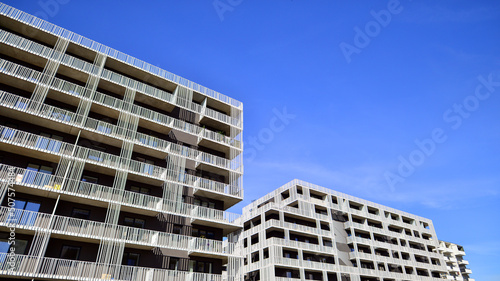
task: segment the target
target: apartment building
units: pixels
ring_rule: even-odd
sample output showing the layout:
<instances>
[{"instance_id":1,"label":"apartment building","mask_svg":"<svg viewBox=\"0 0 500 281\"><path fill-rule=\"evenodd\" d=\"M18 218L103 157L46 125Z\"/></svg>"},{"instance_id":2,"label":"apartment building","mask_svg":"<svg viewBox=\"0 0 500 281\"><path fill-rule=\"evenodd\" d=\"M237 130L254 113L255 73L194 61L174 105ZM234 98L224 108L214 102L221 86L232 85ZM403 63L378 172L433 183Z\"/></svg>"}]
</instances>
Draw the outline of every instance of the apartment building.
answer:
<instances>
[{"instance_id":1,"label":"apartment building","mask_svg":"<svg viewBox=\"0 0 500 281\"><path fill-rule=\"evenodd\" d=\"M243 199L242 131L243 125L243 104L238 101L96 42L4 4L0 3L0 185L1 190L0 225L0 279L41 280L97 280L183 280L212 281L237 279L239 266L242 262L233 233L242 228L238 215L225 211Z\"/></svg>"},{"instance_id":2,"label":"apartment building","mask_svg":"<svg viewBox=\"0 0 500 281\"><path fill-rule=\"evenodd\" d=\"M438 240L431 220L298 180L294 180L244 207L242 217L244 228L240 241L244 259L243 271L245 275L245 280L288 281L293 280L354 281L435 280L446 278L449 267L441 253L442 243Z\"/></svg>"},{"instance_id":3,"label":"apartment building","mask_svg":"<svg viewBox=\"0 0 500 281\"><path fill-rule=\"evenodd\" d=\"M444 277L449 280L469 281L473 281L475 280L469 277L472 272L467 266L469 262L463 258L466 255L463 247L459 245L452 243L443 241L439 241L439 246L438 251L443 255L446 265L447 269L447 273Z\"/></svg>"}]
</instances>

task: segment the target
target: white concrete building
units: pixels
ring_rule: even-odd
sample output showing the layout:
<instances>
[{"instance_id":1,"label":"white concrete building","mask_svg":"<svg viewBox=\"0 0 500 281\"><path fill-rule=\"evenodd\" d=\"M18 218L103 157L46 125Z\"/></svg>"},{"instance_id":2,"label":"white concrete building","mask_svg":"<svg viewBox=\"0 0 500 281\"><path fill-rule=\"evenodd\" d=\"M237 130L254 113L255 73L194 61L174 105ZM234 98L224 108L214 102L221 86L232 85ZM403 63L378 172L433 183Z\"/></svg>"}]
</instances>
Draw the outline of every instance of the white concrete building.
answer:
<instances>
[{"instance_id":1,"label":"white concrete building","mask_svg":"<svg viewBox=\"0 0 500 281\"><path fill-rule=\"evenodd\" d=\"M237 279L241 260L231 233L242 228L237 215L226 210L243 199L243 163L242 158L243 104L239 101L7 5L0 2L0 280L39 280L175 280L220 281Z\"/></svg>"},{"instance_id":2,"label":"white concrete building","mask_svg":"<svg viewBox=\"0 0 500 281\"><path fill-rule=\"evenodd\" d=\"M364 280L433 280L442 279L448 271L444 257L438 251L440 246L431 220L298 180L294 180L243 208L243 216L244 230L240 238L240 242L244 257L244 272L246 280L321 280L325 281L338 280L347 281Z\"/></svg>"},{"instance_id":3,"label":"white concrete building","mask_svg":"<svg viewBox=\"0 0 500 281\"><path fill-rule=\"evenodd\" d=\"M463 258L466 255L463 247L459 245L452 243L443 241L439 241L439 246L438 250L443 256L446 264L447 272L443 277L449 280L469 281L473 281L475 280L469 277L472 272L467 266L469 262Z\"/></svg>"}]
</instances>

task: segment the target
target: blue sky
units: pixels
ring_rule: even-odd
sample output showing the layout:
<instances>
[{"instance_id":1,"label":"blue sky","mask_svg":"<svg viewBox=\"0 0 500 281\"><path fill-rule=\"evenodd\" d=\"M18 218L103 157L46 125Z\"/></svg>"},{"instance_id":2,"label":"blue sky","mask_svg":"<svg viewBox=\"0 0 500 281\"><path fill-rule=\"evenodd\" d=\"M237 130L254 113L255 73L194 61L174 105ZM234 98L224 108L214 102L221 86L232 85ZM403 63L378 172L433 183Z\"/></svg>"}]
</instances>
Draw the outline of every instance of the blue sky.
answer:
<instances>
[{"instance_id":1,"label":"blue sky","mask_svg":"<svg viewBox=\"0 0 500 281\"><path fill-rule=\"evenodd\" d=\"M461 244L465 247L474 279L483 281L499 280L500 256L500 145L500 3L496 1L334 1L276 0L272 1L226 0L142 1L140 6L131 1L108 2L104 1L44 0L38 1L4 1L8 4L47 19L56 24L242 101L245 112L245 201L232 210L239 213L241 207L295 178L300 179L433 219L439 239Z\"/></svg>"}]
</instances>

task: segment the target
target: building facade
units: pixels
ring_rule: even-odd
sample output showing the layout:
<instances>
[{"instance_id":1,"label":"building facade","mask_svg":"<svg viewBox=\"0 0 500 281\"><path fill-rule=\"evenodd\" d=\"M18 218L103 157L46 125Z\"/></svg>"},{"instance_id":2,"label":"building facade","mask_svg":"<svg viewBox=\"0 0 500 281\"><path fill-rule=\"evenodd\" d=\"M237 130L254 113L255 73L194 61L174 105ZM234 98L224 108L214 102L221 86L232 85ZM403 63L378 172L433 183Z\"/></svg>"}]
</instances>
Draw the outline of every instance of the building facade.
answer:
<instances>
[{"instance_id":1,"label":"building facade","mask_svg":"<svg viewBox=\"0 0 500 281\"><path fill-rule=\"evenodd\" d=\"M348 281L431 280L446 279L449 268L448 263L442 253L442 243L438 240L431 220L298 180L294 180L259 199L243 209L242 219L244 228L240 241L244 259L243 271L245 275L245 280L317 280L328 281L337 280Z\"/></svg>"},{"instance_id":2,"label":"building facade","mask_svg":"<svg viewBox=\"0 0 500 281\"><path fill-rule=\"evenodd\" d=\"M463 258L466 255L463 247L459 245L452 243L443 241L439 241L439 246L438 251L443 255L447 268L447 272L446 279L450 280L469 281L473 281L475 280L469 277L472 272L467 266L469 262Z\"/></svg>"},{"instance_id":3,"label":"building facade","mask_svg":"<svg viewBox=\"0 0 500 281\"><path fill-rule=\"evenodd\" d=\"M115 280L220 280L237 278L241 259L233 233L241 229L238 215L225 211L243 199L242 129L243 125L243 104L238 101L6 5L0 3L0 184L1 192L0 225L0 278L18 278L28 280L88 280L92 278Z\"/></svg>"}]
</instances>

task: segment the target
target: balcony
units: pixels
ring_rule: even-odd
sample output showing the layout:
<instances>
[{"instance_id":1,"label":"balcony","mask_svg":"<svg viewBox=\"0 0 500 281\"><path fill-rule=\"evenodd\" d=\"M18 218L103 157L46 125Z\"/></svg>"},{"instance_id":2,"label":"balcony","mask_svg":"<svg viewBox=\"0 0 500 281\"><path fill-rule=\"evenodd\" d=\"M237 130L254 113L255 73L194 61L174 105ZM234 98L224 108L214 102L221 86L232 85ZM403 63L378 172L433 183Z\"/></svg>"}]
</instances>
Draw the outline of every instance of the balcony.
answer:
<instances>
[{"instance_id":1,"label":"balcony","mask_svg":"<svg viewBox=\"0 0 500 281\"><path fill-rule=\"evenodd\" d=\"M332 247L329 247L321 245L297 241L283 239L274 237L263 241L264 243L263 247L270 246L284 246L282 247L301 249L305 251L310 251L322 253L329 253L333 254L336 250ZM262 242L261 245L262 247Z\"/></svg>"},{"instance_id":2,"label":"balcony","mask_svg":"<svg viewBox=\"0 0 500 281\"><path fill-rule=\"evenodd\" d=\"M138 248L144 248L151 249L157 247L178 250L184 250L190 253L200 254L214 256L225 259L229 256L233 256L235 247L234 243L230 243L224 248L223 242L214 240L168 233L124 226L120 225L114 225L101 222L80 219L30 211L6 207L0 207L0 226L8 228L13 226L19 231L47 231L56 234L66 236L67 239L80 241L85 240L93 240L96 244L101 240L110 240L123 242Z\"/></svg>"},{"instance_id":3,"label":"balcony","mask_svg":"<svg viewBox=\"0 0 500 281\"><path fill-rule=\"evenodd\" d=\"M11 166L0 164L0 181L7 181L9 173L17 175L14 182L19 192L25 191L28 193L47 197L56 198L60 194L62 199L72 202L81 203L82 200L88 200L87 204L91 204L103 207L107 207L109 203L113 203L123 205L121 210L145 215L154 216L159 213L164 213L188 217L196 221L201 224L215 226L224 230L224 235L241 228L237 221L240 215L232 213L184 203L171 201L148 195L127 191L115 189L111 187L58 177L48 174L28 170Z\"/></svg>"},{"instance_id":4,"label":"balcony","mask_svg":"<svg viewBox=\"0 0 500 281\"><path fill-rule=\"evenodd\" d=\"M73 104L77 105L80 98L94 102L96 110L102 112L110 109L117 114L122 111L126 111L138 117L145 122L144 126L164 132L171 129L179 130L197 137L199 142L205 143L209 147L228 153L229 149L227 145L241 149L241 142L237 140L183 121L179 120L152 110L133 104L128 103L116 98L97 92L91 97L85 95L89 92L83 87L58 78L53 78L51 85L46 85L52 90L67 95L66 101L72 101ZM44 81L50 80L41 73L26 67L1 59L0 60L0 72L10 76L7 77L10 79L16 78L17 80L9 82L12 84L19 84L19 78L34 84Z\"/></svg>"},{"instance_id":5,"label":"balcony","mask_svg":"<svg viewBox=\"0 0 500 281\"><path fill-rule=\"evenodd\" d=\"M467 268L463 269L461 269L461 273L464 274L472 274L472 273L471 269Z\"/></svg>"},{"instance_id":6,"label":"balcony","mask_svg":"<svg viewBox=\"0 0 500 281\"><path fill-rule=\"evenodd\" d=\"M224 171L236 165L233 161L207 153L198 151L190 148L137 132L137 133L122 129L114 125L91 118L87 117L83 126L76 120L82 120L84 117L68 111L44 104L40 104L41 109L38 113L30 112L28 104L36 104L28 99L9 93L0 91L0 106L6 107L4 114L13 118L24 120L27 116L22 115L23 112L35 115L38 118L31 118L29 122L42 126L74 134L78 133L74 128L80 128L85 130L81 135L90 138L94 137L93 134L99 134L98 138L102 138L109 144L120 146L120 141L131 140L136 144L136 150L144 154L151 155L158 155L158 151L164 155L171 154L196 161L198 163L203 163L207 166L217 167L219 171ZM242 171L240 166L233 171L238 172ZM8 111L13 109L13 112Z\"/></svg>"},{"instance_id":7,"label":"balcony","mask_svg":"<svg viewBox=\"0 0 500 281\"><path fill-rule=\"evenodd\" d=\"M0 275L9 276L13 278L18 277L47 279L52 280L60 279L84 281L91 280L142 280L146 281L163 280L217 281L222 281L222 275L201 273L149 268L130 266L104 264L74 260L70 260L51 258L40 258L17 254L11 257L4 253L0 253Z\"/></svg>"},{"instance_id":8,"label":"balcony","mask_svg":"<svg viewBox=\"0 0 500 281\"><path fill-rule=\"evenodd\" d=\"M95 166L96 171L102 173L114 174L114 170L124 170L136 176L140 180L159 183L166 181L183 184L195 188L199 188L211 192L216 192L220 196L236 197L232 193L238 194L241 188L237 187L233 187L227 184L210 180L204 179L188 174L180 174L172 170L144 163L138 161L125 159L121 157L114 155L67 143L62 142L6 127L0 125L0 144L7 145L6 149L13 149L13 152L25 155L31 153L30 157L39 152L43 153L48 161L58 162L58 157L65 155L73 157L86 162ZM53 143L53 146L44 146L45 143ZM33 150L28 152L26 148Z\"/></svg>"},{"instance_id":9,"label":"balcony","mask_svg":"<svg viewBox=\"0 0 500 281\"><path fill-rule=\"evenodd\" d=\"M180 101L180 99L176 99L175 95L148 85L136 80L131 79L122 75L103 68L100 74L100 78L123 87L129 87L145 95L173 106L177 106L199 114L204 114L217 121L230 126L234 126L240 129L242 128L241 120L235 118L212 110L202 110L201 106L189 101ZM49 60L52 49L11 33L1 29L0 34L0 42L6 45L3 48L9 47L24 51L32 55L35 55ZM71 68L89 75L98 75L97 70L92 64L66 54L61 58L61 64L65 66L67 71L72 71L67 68Z\"/></svg>"}]
</instances>

